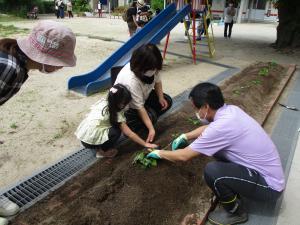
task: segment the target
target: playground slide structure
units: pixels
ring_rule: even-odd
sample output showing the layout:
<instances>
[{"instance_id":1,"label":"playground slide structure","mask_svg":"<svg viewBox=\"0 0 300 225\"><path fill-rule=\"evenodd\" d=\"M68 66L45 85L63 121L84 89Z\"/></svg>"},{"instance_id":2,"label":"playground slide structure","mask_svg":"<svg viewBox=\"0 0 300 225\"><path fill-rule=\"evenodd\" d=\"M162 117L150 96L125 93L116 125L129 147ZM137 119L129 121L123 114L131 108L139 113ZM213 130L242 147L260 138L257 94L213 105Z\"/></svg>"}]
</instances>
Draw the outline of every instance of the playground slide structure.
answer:
<instances>
[{"instance_id":1,"label":"playground slide structure","mask_svg":"<svg viewBox=\"0 0 300 225\"><path fill-rule=\"evenodd\" d=\"M132 37L122 46L94 70L86 74L81 75L77 76L71 77L68 82L68 89L78 92L87 96L92 94L98 92L111 84L111 68L115 67L124 66L130 59L132 52L139 47L144 44L151 43L156 44L168 34L191 10L190 5L184 6L180 11L176 12L176 6L174 3L169 5L166 9L162 11L155 17L144 27Z\"/></svg>"}]
</instances>

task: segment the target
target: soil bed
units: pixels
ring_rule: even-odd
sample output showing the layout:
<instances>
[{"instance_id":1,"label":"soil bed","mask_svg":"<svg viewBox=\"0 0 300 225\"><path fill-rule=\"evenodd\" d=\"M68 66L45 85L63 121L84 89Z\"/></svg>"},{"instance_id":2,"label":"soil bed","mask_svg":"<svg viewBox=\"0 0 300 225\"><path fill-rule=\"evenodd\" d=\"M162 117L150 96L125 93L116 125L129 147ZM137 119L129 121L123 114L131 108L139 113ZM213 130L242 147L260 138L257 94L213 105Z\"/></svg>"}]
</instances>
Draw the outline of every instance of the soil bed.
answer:
<instances>
[{"instance_id":1,"label":"soil bed","mask_svg":"<svg viewBox=\"0 0 300 225\"><path fill-rule=\"evenodd\" d=\"M212 159L207 157L200 157L186 163L172 163L165 161L159 161L157 168L144 169L132 164L134 152L141 148L133 144L119 147L120 152L119 156L112 160L101 160L86 171L73 179L41 201L16 217L12 224L17 225L145 225L172 225L179 224L187 214L194 213L201 219L210 206L209 201L211 194L202 177L204 165ZM221 86L227 103L238 105L261 123L280 88L283 84L282 80L286 80L286 68L274 63L259 63L248 67L239 74L226 81ZM182 103L182 109L160 122L157 127L157 142L162 146L167 146L172 139L172 135L188 131L196 127L188 118L196 119L190 103L187 101Z\"/></svg>"}]
</instances>

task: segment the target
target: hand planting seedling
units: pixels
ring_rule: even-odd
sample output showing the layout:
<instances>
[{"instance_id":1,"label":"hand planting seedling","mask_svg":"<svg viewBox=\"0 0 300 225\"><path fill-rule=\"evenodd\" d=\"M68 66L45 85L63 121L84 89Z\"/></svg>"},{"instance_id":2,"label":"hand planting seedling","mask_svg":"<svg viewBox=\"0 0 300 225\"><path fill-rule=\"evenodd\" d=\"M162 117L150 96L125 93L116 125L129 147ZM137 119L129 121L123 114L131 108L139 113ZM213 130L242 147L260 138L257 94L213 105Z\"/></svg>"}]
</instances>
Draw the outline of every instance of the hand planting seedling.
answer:
<instances>
[{"instance_id":1,"label":"hand planting seedling","mask_svg":"<svg viewBox=\"0 0 300 225\"><path fill-rule=\"evenodd\" d=\"M134 158L133 163L134 165L139 164L143 167L142 168L146 169L147 168L155 167L157 166L157 162L156 159L150 158L148 158L146 157L148 153L144 151L140 151L136 153ZM154 149L149 149L147 150L151 152Z\"/></svg>"}]
</instances>

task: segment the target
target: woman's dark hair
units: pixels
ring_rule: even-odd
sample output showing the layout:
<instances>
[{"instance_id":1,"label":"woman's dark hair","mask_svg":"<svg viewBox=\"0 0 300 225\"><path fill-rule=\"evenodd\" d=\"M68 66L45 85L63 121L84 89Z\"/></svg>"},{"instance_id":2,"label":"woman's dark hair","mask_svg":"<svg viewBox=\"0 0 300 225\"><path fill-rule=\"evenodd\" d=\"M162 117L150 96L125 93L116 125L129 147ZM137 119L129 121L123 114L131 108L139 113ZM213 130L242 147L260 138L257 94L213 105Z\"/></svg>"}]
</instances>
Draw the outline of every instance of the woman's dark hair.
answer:
<instances>
[{"instance_id":1,"label":"woman's dark hair","mask_svg":"<svg viewBox=\"0 0 300 225\"><path fill-rule=\"evenodd\" d=\"M15 39L5 38L0 40L0 51L5 52L3 53L9 54L15 57L17 57L17 51L19 51L20 50L17 44L17 41Z\"/></svg>"},{"instance_id":2,"label":"woman's dark hair","mask_svg":"<svg viewBox=\"0 0 300 225\"><path fill-rule=\"evenodd\" d=\"M145 72L149 70L161 70L163 61L160 51L156 45L152 44L147 44L141 46L134 51L131 58L130 63L130 68L139 79L141 79Z\"/></svg>"},{"instance_id":3,"label":"woman's dark hair","mask_svg":"<svg viewBox=\"0 0 300 225\"><path fill-rule=\"evenodd\" d=\"M223 95L220 88L216 85L211 83L205 82L204 83L200 83L193 88L189 95L189 97L197 108L200 109L203 105L208 104L210 108L216 110L223 106L224 104L224 100Z\"/></svg>"},{"instance_id":4,"label":"woman's dark hair","mask_svg":"<svg viewBox=\"0 0 300 225\"><path fill-rule=\"evenodd\" d=\"M137 3L138 2L134 1L131 3L131 7L136 8L137 7Z\"/></svg>"},{"instance_id":5,"label":"woman's dark hair","mask_svg":"<svg viewBox=\"0 0 300 225\"><path fill-rule=\"evenodd\" d=\"M107 99L108 101L108 108L104 110L106 110L108 109L109 115L109 120L112 126L114 126L118 124L118 118L117 113L121 111L131 100L131 95L129 91L124 85L120 84L117 84L113 86L109 91Z\"/></svg>"}]
</instances>

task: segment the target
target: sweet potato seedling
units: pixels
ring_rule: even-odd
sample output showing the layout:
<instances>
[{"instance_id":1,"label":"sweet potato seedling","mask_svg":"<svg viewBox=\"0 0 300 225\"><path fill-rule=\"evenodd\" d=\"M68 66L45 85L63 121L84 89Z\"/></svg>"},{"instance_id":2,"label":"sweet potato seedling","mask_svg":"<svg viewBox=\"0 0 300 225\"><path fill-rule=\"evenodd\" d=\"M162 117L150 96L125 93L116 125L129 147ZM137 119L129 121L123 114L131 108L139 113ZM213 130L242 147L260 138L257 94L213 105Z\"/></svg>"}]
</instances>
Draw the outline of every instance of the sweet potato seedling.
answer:
<instances>
[{"instance_id":1,"label":"sweet potato seedling","mask_svg":"<svg viewBox=\"0 0 300 225\"><path fill-rule=\"evenodd\" d=\"M155 167L157 166L157 162L156 159L150 158L148 158L146 157L149 152L141 151L140 151L136 153L134 158L133 163L134 165L139 164L143 167L142 168L146 169L147 168Z\"/></svg>"},{"instance_id":2,"label":"sweet potato seedling","mask_svg":"<svg viewBox=\"0 0 300 225\"><path fill-rule=\"evenodd\" d=\"M191 117L189 117L188 120L192 125L200 125L201 123L199 120Z\"/></svg>"},{"instance_id":3,"label":"sweet potato seedling","mask_svg":"<svg viewBox=\"0 0 300 225\"><path fill-rule=\"evenodd\" d=\"M269 68L261 68L259 72L259 75L262 76L268 76L269 72Z\"/></svg>"}]
</instances>

